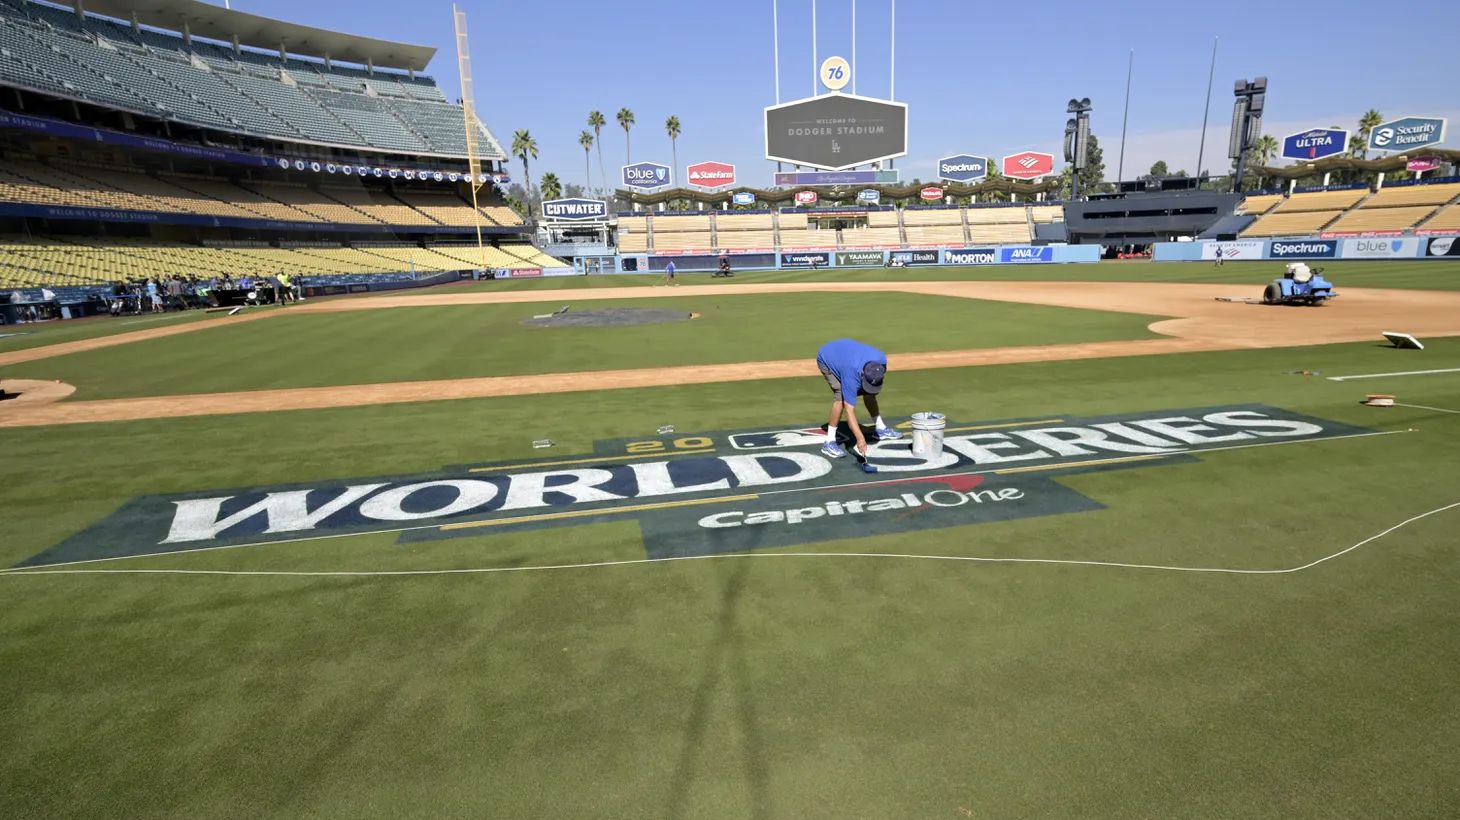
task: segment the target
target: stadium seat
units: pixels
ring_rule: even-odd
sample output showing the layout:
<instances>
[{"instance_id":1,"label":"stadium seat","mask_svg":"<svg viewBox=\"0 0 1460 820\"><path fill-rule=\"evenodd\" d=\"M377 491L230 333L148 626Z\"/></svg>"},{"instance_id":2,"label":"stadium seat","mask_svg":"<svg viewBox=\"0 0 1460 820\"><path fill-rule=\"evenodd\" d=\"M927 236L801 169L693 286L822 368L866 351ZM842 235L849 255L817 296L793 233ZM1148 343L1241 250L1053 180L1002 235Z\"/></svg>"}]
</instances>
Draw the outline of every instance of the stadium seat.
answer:
<instances>
[{"instance_id":1,"label":"stadium seat","mask_svg":"<svg viewBox=\"0 0 1460 820\"><path fill-rule=\"evenodd\" d=\"M1408 207L1386 207L1382 208L1366 207L1353 210L1345 214L1324 230L1339 232L1391 231L1409 229L1434 212L1435 207L1428 205Z\"/></svg>"},{"instance_id":2,"label":"stadium seat","mask_svg":"<svg viewBox=\"0 0 1460 820\"><path fill-rule=\"evenodd\" d=\"M1286 198L1280 193L1263 195L1247 196L1238 206L1238 211L1247 215L1261 215Z\"/></svg>"},{"instance_id":3,"label":"stadium seat","mask_svg":"<svg viewBox=\"0 0 1460 820\"><path fill-rule=\"evenodd\" d=\"M1240 235L1246 237L1296 236L1311 235L1319 231L1342 212L1337 210L1285 212L1281 206L1277 210L1264 215L1243 230Z\"/></svg>"},{"instance_id":4,"label":"stadium seat","mask_svg":"<svg viewBox=\"0 0 1460 820\"><path fill-rule=\"evenodd\" d=\"M1435 206L1446 204L1460 195L1460 182L1446 184L1418 185L1382 188L1363 204L1363 209L1371 208L1426 205Z\"/></svg>"},{"instance_id":5,"label":"stadium seat","mask_svg":"<svg viewBox=\"0 0 1460 820\"><path fill-rule=\"evenodd\" d=\"M1273 213L1292 213L1308 211L1340 211L1351 207L1370 193L1366 188L1302 193L1295 193L1275 209Z\"/></svg>"},{"instance_id":6,"label":"stadium seat","mask_svg":"<svg viewBox=\"0 0 1460 820\"><path fill-rule=\"evenodd\" d=\"M841 230L842 240L842 247L847 248L870 247L901 247L901 240L899 230L895 227L867 227L865 228L849 228Z\"/></svg>"},{"instance_id":7,"label":"stadium seat","mask_svg":"<svg viewBox=\"0 0 1460 820\"><path fill-rule=\"evenodd\" d=\"M837 248L837 239L835 231L826 229L800 230L781 228L780 233L780 247L784 249L791 248Z\"/></svg>"}]
</instances>

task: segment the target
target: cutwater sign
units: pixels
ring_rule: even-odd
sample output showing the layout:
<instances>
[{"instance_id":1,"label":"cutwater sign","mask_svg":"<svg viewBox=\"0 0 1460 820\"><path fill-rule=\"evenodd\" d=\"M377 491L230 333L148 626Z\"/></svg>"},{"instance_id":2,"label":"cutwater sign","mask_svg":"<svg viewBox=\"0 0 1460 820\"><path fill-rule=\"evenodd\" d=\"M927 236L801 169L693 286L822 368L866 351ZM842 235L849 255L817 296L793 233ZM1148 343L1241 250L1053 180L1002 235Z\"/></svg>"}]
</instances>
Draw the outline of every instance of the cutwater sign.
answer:
<instances>
[{"instance_id":1,"label":"cutwater sign","mask_svg":"<svg viewBox=\"0 0 1460 820\"><path fill-rule=\"evenodd\" d=\"M649 190L664 187L670 184L670 167L652 162L641 162L630 165L622 166L622 183L624 187Z\"/></svg>"},{"instance_id":2,"label":"cutwater sign","mask_svg":"<svg viewBox=\"0 0 1460 820\"><path fill-rule=\"evenodd\" d=\"M1379 125L1370 133L1369 148L1373 150L1396 151L1405 151L1421 147L1435 145L1443 142L1446 123L1446 118L1407 117Z\"/></svg>"},{"instance_id":3,"label":"cutwater sign","mask_svg":"<svg viewBox=\"0 0 1460 820\"><path fill-rule=\"evenodd\" d=\"M1333 258L1336 254L1337 242L1332 240L1306 240L1286 241L1274 240L1269 247L1269 258L1277 259L1292 258Z\"/></svg>"},{"instance_id":4,"label":"cutwater sign","mask_svg":"<svg viewBox=\"0 0 1460 820\"><path fill-rule=\"evenodd\" d=\"M950 265L989 265L998 263L998 248L979 248L977 249L944 249L944 263Z\"/></svg>"},{"instance_id":5,"label":"cutwater sign","mask_svg":"<svg viewBox=\"0 0 1460 820\"><path fill-rule=\"evenodd\" d=\"M1281 157L1297 160L1313 160L1340 154L1347 149L1348 132L1340 129L1313 129L1296 134L1290 135L1284 138Z\"/></svg>"},{"instance_id":6,"label":"cutwater sign","mask_svg":"<svg viewBox=\"0 0 1460 820\"><path fill-rule=\"evenodd\" d=\"M956 155L938 160L938 175L940 179L952 181L966 182L987 177L988 158L969 155Z\"/></svg>"},{"instance_id":7,"label":"cutwater sign","mask_svg":"<svg viewBox=\"0 0 1460 820\"><path fill-rule=\"evenodd\" d=\"M1359 435L1373 431L1258 404L1163 410L1084 418L1054 412L1031 418L950 423L941 457L913 456L909 438L881 442L868 430L868 456L879 472L866 475L849 459L830 459L819 452L826 438L820 427L789 424L751 429L597 441L592 452L545 464L540 460L450 466L424 474L348 478L259 487L197 490L135 498L94 524L19 564L37 566L267 544L365 532L396 533L399 543L416 552L445 539L636 521L645 557L656 559L774 548L1104 509L1105 504L1058 480L1071 474L1116 469L1180 469L1199 465L1202 451ZM442 551L447 558L492 546L466 541Z\"/></svg>"},{"instance_id":8,"label":"cutwater sign","mask_svg":"<svg viewBox=\"0 0 1460 820\"><path fill-rule=\"evenodd\" d=\"M573 220L606 219L607 215L607 206L603 201L578 198L551 200L542 202L542 213L545 218Z\"/></svg>"},{"instance_id":9,"label":"cutwater sign","mask_svg":"<svg viewBox=\"0 0 1460 820\"><path fill-rule=\"evenodd\" d=\"M1048 263L1053 261L1053 248L1046 246L1041 247L1005 247L1000 250L1000 261L1004 263Z\"/></svg>"}]
</instances>

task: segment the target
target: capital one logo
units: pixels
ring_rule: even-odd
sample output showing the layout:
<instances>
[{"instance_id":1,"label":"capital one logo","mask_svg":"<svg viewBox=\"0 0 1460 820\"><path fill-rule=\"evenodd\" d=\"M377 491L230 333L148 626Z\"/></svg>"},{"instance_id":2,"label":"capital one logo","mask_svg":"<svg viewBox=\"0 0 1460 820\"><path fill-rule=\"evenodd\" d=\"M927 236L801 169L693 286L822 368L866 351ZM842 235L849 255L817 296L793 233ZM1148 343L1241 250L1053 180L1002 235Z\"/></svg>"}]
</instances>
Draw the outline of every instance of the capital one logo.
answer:
<instances>
[{"instance_id":1,"label":"capital one logo","mask_svg":"<svg viewBox=\"0 0 1460 820\"><path fill-rule=\"evenodd\" d=\"M733 185L737 179L734 165L712 161L694 164L687 168L687 180L689 184L705 187L717 187Z\"/></svg>"}]
</instances>

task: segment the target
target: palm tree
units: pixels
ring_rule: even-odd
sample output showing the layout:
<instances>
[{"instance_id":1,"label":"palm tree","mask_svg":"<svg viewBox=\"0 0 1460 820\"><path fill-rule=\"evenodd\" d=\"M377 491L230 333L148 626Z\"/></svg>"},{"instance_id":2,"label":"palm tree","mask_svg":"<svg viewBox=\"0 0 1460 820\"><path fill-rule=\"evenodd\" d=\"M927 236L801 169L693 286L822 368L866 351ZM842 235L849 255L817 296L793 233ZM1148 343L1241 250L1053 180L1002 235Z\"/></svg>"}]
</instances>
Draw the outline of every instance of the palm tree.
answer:
<instances>
[{"instance_id":1,"label":"palm tree","mask_svg":"<svg viewBox=\"0 0 1460 820\"><path fill-rule=\"evenodd\" d=\"M626 138L626 164L632 164L631 157L631 144L629 135L631 126L635 124L634 113L626 107L621 109L616 115L616 120L625 132Z\"/></svg>"},{"instance_id":2,"label":"palm tree","mask_svg":"<svg viewBox=\"0 0 1460 820\"><path fill-rule=\"evenodd\" d=\"M598 147L598 157L600 168L600 177L602 185L602 190L606 196L608 188L602 159L601 148L601 129L606 124L606 120L604 116L600 111L594 110L589 113L587 124L593 128L595 140Z\"/></svg>"},{"instance_id":3,"label":"palm tree","mask_svg":"<svg viewBox=\"0 0 1460 820\"><path fill-rule=\"evenodd\" d=\"M545 200L557 199L561 197L562 193L562 184L554 172L547 172L542 177L540 183L541 196Z\"/></svg>"},{"instance_id":4,"label":"palm tree","mask_svg":"<svg viewBox=\"0 0 1460 820\"><path fill-rule=\"evenodd\" d=\"M1252 148L1253 156L1259 166L1267 166L1277 154L1279 150L1278 143L1272 135L1266 134L1259 138Z\"/></svg>"},{"instance_id":5,"label":"palm tree","mask_svg":"<svg viewBox=\"0 0 1460 820\"><path fill-rule=\"evenodd\" d=\"M681 133L681 125L677 116L671 115L665 122L666 133L670 137L672 144L673 161L674 165L673 181L677 183L679 182L677 175L678 171L677 158L677 138Z\"/></svg>"},{"instance_id":6,"label":"palm tree","mask_svg":"<svg viewBox=\"0 0 1460 820\"><path fill-rule=\"evenodd\" d=\"M585 130L580 133L578 141L585 151L585 191L591 190L591 174L589 162L589 158L590 150L594 143L594 136Z\"/></svg>"},{"instance_id":7,"label":"palm tree","mask_svg":"<svg viewBox=\"0 0 1460 820\"><path fill-rule=\"evenodd\" d=\"M1372 131L1384 122L1384 116L1375 109L1371 109L1361 116L1358 122L1358 135L1361 141L1359 157L1366 160L1369 139Z\"/></svg>"},{"instance_id":8,"label":"palm tree","mask_svg":"<svg viewBox=\"0 0 1460 820\"><path fill-rule=\"evenodd\" d=\"M538 147L527 129L519 129L514 134L511 149L512 155L521 158L524 168L524 196L528 201L524 204L529 210L530 215L532 192L529 164L529 157L535 160L538 156Z\"/></svg>"}]
</instances>

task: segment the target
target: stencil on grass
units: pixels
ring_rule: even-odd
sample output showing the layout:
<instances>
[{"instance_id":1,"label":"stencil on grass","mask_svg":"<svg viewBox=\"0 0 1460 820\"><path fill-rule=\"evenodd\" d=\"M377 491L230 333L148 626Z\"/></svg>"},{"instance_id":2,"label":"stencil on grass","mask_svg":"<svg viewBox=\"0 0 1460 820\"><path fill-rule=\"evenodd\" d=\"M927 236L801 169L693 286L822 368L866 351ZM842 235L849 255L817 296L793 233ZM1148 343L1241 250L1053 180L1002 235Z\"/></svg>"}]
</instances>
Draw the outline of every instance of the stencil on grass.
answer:
<instances>
[{"instance_id":1,"label":"stencil on grass","mask_svg":"<svg viewBox=\"0 0 1460 820\"><path fill-rule=\"evenodd\" d=\"M696 435L678 434L596 442L594 456L448 467L434 473L144 497L128 502L107 518L23 563L30 566L158 554L349 534L398 532L402 541L423 541L637 520L648 558L735 552L1103 509L1105 505L1055 480L1069 474L1196 461L1196 454L1217 449L1375 434L1363 429L1258 404L1050 421L1046 418L951 426L940 456L916 457L907 441L873 442L868 452L880 473L862 474L849 459L831 459L819 452L824 439L787 426Z\"/></svg>"},{"instance_id":2,"label":"stencil on grass","mask_svg":"<svg viewBox=\"0 0 1460 820\"><path fill-rule=\"evenodd\" d=\"M694 317L690 311L645 307L621 307L578 311L569 310L525 319L520 324L537 327L574 327L643 325L686 321Z\"/></svg>"}]
</instances>

